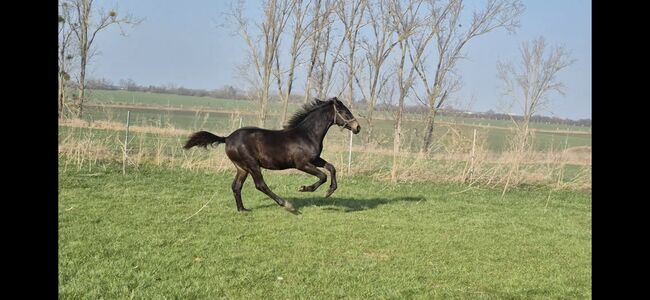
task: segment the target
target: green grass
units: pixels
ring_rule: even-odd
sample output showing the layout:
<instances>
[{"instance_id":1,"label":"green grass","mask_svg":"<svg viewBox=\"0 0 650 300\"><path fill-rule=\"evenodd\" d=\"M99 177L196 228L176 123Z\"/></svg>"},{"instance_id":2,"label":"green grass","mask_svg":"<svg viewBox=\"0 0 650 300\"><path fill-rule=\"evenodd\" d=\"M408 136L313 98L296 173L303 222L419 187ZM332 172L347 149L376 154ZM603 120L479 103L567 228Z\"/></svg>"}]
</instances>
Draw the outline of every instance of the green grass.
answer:
<instances>
[{"instance_id":1,"label":"green grass","mask_svg":"<svg viewBox=\"0 0 650 300\"><path fill-rule=\"evenodd\" d=\"M255 189L250 177L243 189L244 205L254 210L250 213L237 213L230 188L233 174L152 167L143 165L123 177L119 166L110 165L104 170L93 170L93 175L59 169L59 293L61 299L96 298L186 299L203 298L260 299L314 298L422 298L591 298L591 194L566 191L554 192L547 204L548 190L534 187L514 189L501 199L500 190L482 189L457 194L464 186L437 184L407 184L391 185L362 177L340 177L338 189L329 200L323 198L327 185L310 194L296 192L298 186L316 181L309 175L280 175L265 171L267 183L279 195L293 202L302 214L291 215ZM184 221L211 199L209 205L189 220Z\"/></svg>"},{"instance_id":2,"label":"green grass","mask_svg":"<svg viewBox=\"0 0 650 300\"><path fill-rule=\"evenodd\" d=\"M94 102L108 104L132 104L137 105L142 104L150 106L167 106L189 108L199 108L225 110L257 111L257 103L252 101L229 99L220 99L209 97L187 96L171 94L164 94L132 91L118 90L114 91L110 90L91 90L89 97ZM271 113L279 113L281 108L280 103L270 103L270 109ZM296 109L300 106L292 103L291 108Z\"/></svg>"},{"instance_id":3,"label":"green grass","mask_svg":"<svg viewBox=\"0 0 650 300\"><path fill-rule=\"evenodd\" d=\"M236 108L241 101L226 99L218 99L207 97L186 96L171 94L164 94L141 92L118 90L120 91L98 90L92 90L89 97L94 101L101 103L139 104L162 106L178 106L182 105L185 107L199 106L215 108Z\"/></svg>"}]
</instances>

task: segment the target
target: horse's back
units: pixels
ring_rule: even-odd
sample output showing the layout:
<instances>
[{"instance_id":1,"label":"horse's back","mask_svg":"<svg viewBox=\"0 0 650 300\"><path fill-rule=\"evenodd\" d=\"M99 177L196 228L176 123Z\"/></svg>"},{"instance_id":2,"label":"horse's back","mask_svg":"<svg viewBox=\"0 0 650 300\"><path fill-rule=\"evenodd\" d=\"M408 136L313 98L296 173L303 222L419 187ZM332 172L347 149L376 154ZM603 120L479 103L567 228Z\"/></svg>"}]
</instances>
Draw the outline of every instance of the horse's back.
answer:
<instances>
[{"instance_id":1,"label":"horse's back","mask_svg":"<svg viewBox=\"0 0 650 300\"><path fill-rule=\"evenodd\" d=\"M280 138L286 134L283 130L275 130L260 128L259 127L247 126L248 127L243 127L236 130L229 135L227 139L237 140L243 140L238 142L244 142L244 140L248 140L253 139L253 141L260 141L268 137L273 138Z\"/></svg>"}]
</instances>

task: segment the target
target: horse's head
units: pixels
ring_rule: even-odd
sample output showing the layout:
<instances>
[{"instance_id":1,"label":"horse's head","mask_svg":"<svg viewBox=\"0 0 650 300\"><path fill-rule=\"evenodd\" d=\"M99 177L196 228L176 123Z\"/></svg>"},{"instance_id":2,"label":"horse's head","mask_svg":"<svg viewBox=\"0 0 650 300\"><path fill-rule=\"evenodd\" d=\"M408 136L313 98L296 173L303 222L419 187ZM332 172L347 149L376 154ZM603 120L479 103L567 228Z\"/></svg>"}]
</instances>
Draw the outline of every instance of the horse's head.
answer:
<instances>
[{"instance_id":1,"label":"horse's head","mask_svg":"<svg viewBox=\"0 0 650 300\"><path fill-rule=\"evenodd\" d=\"M354 134L358 134L360 131L360 126L358 122L354 116L346 106L336 97L329 99L333 103L334 111L334 123L339 126L346 128L353 132Z\"/></svg>"}]
</instances>

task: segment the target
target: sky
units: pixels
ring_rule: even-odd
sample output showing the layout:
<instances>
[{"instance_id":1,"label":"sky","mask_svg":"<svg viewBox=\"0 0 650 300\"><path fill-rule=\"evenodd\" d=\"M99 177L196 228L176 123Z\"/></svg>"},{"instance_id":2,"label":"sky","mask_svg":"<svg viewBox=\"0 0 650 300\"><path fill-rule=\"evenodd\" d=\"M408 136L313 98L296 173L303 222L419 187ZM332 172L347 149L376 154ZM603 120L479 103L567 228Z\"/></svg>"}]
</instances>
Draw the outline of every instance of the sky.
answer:
<instances>
[{"instance_id":1,"label":"sky","mask_svg":"<svg viewBox=\"0 0 650 300\"><path fill-rule=\"evenodd\" d=\"M98 52L88 69L90 78L107 78L118 84L120 79L132 79L140 85L162 85L171 83L188 88L205 89L214 89L229 85L243 87L236 68L246 61L246 46L224 14L229 11L231 1L200 0L186 1L152 0L109 1L95 2L105 9L114 8L120 14L128 13L145 20L136 27L123 27L124 37L116 26L99 33L94 44ZM564 46L576 61L558 74L557 79L566 85L565 95L550 93L551 105L540 114L572 119L591 118L591 61L592 57L591 44L591 0L555 0L541 1L523 1L526 8L520 20L521 25L513 35L502 30L493 32L470 41L465 49L466 59L459 62L458 70L462 76L463 87L449 100L453 106L473 111L486 111L491 109L503 113L508 99L501 95L497 73L497 61L509 61L519 59L520 44L544 35L548 45ZM249 1L246 15L255 20L261 15L260 5L255 1ZM481 6L482 0L467 1L466 7Z\"/></svg>"}]
</instances>

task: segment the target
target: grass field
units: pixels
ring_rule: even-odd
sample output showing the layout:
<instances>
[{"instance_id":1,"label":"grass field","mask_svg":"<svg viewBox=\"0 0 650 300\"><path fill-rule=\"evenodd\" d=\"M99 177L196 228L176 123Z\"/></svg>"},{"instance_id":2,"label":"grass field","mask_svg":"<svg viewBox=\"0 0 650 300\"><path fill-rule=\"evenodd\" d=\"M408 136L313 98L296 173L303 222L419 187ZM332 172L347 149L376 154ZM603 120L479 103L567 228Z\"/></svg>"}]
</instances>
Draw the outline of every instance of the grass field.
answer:
<instances>
[{"instance_id":1,"label":"grass field","mask_svg":"<svg viewBox=\"0 0 650 300\"><path fill-rule=\"evenodd\" d=\"M131 104L151 106L165 106L191 108L200 108L232 111L237 110L252 112L257 112L257 103L252 101L247 101L228 99L218 99L207 97L184 96L169 94L161 94L120 90L116 91L106 90L91 90L89 96L93 102L107 104ZM513 122L506 120L492 120L460 117L438 116L439 120L443 122L462 123L470 125L483 125L501 127L511 127ZM590 132L590 127L556 124L533 123L531 128L549 130L557 130ZM269 108L271 114L279 114L281 111L281 104L272 101ZM390 118L390 113L381 111L375 112L378 118ZM292 112L298 109L301 105L294 103L290 103L287 111ZM364 111L365 107L356 107L354 111Z\"/></svg>"},{"instance_id":2,"label":"grass field","mask_svg":"<svg viewBox=\"0 0 650 300\"><path fill-rule=\"evenodd\" d=\"M123 176L119 165L107 164L91 172L59 169L59 293L61 299L96 298L185 299L208 298L250 299L415 298L421 299L442 298L591 298L591 193L564 191L549 192L546 188L529 186L514 189L500 199L500 189L475 189L460 193L466 186L424 183L391 185L362 176L343 177L339 181L339 188L330 199L323 199L327 185L312 194L297 193L298 186L312 183L314 178L307 175L280 175L265 171L265 179L273 191L291 201L301 214L291 215L255 189L250 178L243 187L243 200L252 213L237 213L230 188L233 174L142 165ZM207 202L208 206L194 215Z\"/></svg>"},{"instance_id":3,"label":"grass field","mask_svg":"<svg viewBox=\"0 0 650 300\"><path fill-rule=\"evenodd\" d=\"M165 94L117 90L91 90L89 96L93 102L110 104L108 103L131 104L153 106L167 106L189 108L198 108L224 110L229 110L256 111L255 103L251 101L246 101L230 99L219 99L208 97L187 96L171 94ZM281 104L273 102L269 105L270 113L279 113L281 110ZM298 109L299 105L291 103L289 110L293 110Z\"/></svg>"},{"instance_id":4,"label":"grass field","mask_svg":"<svg viewBox=\"0 0 650 300\"><path fill-rule=\"evenodd\" d=\"M299 193L298 187L315 182L316 178L299 172L264 171L265 181L275 193L292 202L301 213L293 216L255 188L249 177L242 191L245 206L253 212L237 213L230 187L235 173L222 148L181 150L189 132L205 129L224 136L240 126L257 125L255 102L120 91L92 91L90 103L134 105L139 108L87 106L84 120L67 120L59 122L59 298L64 299L170 299L326 299L339 298L370 299L403 298L412 299L591 298L591 148L589 129L535 123L536 129L550 130L534 134L534 154L521 166L520 181L501 198L502 186L509 169L507 145L511 133L508 122L476 119L442 118L435 128L437 150L425 156L418 152L422 125L415 119L405 121L397 183L391 183L393 120L375 120L374 144L365 144L364 130L354 138L351 174L346 173L348 132L333 127L325 138L322 156L339 169L339 189L328 199L323 199L328 183L314 193ZM477 164L471 185L463 180L470 156L472 130L478 132ZM126 110L132 112L127 175L121 173ZM272 103L268 127L279 128L278 105ZM565 155L562 149L576 147Z\"/></svg>"}]
</instances>

